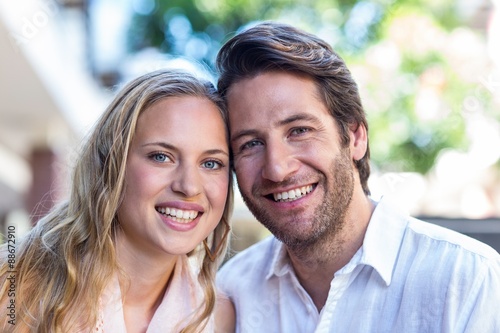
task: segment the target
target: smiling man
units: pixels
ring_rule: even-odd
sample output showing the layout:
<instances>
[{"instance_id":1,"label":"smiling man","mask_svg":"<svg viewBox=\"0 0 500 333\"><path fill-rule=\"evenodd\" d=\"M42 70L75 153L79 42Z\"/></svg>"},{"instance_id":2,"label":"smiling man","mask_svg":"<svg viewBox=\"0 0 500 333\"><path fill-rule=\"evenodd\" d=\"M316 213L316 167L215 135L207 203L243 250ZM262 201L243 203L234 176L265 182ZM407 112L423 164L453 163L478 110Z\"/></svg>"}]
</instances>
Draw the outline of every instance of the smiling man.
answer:
<instances>
[{"instance_id":1,"label":"smiling man","mask_svg":"<svg viewBox=\"0 0 500 333\"><path fill-rule=\"evenodd\" d=\"M500 332L500 323L496 308L500 298L500 261L498 253L486 245L452 231L434 226L402 214L383 200L376 202L371 199L367 181L370 173L369 160L368 126L356 84L342 59L322 39L290 26L270 22L260 24L235 36L224 45L216 59L220 73L219 90L227 103L231 146L239 189L246 203L256 218L272 232L273 236L240 253L223 267L218 276L218 287L232 299L237 312L237 332Z\"/></svg>"}]
</instances>

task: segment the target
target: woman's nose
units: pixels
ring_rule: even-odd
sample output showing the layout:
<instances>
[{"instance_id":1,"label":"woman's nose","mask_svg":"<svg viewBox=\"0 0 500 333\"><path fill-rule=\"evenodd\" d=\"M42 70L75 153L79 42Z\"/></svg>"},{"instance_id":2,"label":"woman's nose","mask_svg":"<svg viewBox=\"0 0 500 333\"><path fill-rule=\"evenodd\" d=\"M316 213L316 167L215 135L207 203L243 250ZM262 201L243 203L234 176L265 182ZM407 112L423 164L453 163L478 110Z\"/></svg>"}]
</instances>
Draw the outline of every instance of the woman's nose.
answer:
<instances>
[{"instance_id":1,"label":"woman's nose","mask_svg":"<svg viewBox=\"0 0 500 333\"><path fill-rule=\"evenodd\" d=\"M196 166L181 165L178 168L175 177L174 181L172 183L172 189L174 192L181 193L187 197L193 197L201 193L202 186L200 177L199 170Z\"/></svg>"}]
</instances>

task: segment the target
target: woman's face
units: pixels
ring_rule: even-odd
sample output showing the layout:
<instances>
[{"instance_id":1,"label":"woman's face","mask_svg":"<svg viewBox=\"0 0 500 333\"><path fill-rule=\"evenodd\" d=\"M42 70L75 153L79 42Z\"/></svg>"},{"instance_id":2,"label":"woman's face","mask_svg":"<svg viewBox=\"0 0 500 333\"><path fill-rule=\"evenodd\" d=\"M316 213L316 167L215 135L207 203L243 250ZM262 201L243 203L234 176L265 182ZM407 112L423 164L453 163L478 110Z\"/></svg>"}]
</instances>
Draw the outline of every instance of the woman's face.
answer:
<instances>
[{"instance_id":1,"label":"woman's face","mask_svg":"<svg viewBox=\"0 0 500 333\"><path fill-rule=\"evenodd\" d=\"M188 253L210 234L219 222L223 213L228 192L229 171L229 152L224 123L222 118L215 104L205 98L188 96L163 98L147 109L139 116L135 135L130 147L127 161L124 199L118 211L118 220L122 230L117 237L122 237L121 242L130 250L148 255L170 254L175 255Z\"/></svg>"}]
</instances>

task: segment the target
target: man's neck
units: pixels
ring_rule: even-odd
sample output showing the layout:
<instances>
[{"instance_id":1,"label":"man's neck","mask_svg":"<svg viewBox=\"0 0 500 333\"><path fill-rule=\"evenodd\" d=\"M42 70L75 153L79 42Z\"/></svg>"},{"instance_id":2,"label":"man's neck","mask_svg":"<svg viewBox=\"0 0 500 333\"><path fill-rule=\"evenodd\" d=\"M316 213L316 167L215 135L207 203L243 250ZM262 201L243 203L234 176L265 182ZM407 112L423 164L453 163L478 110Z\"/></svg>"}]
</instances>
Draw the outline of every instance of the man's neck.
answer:
<instances>
[{"instance_id":1,"label":"man's neck","mask_svg":"<svg viewBox=\"0 0 500 333\"><path fill-rule=\"evenodd\" d=\"M361 201L360 205L353 206L346 218L343 228L336 233L332 234L328 234L317 242L305 248L298 250L287 247L287 251L299 281L311 297L319 312L326 302L331 282L334 278L334 274L349 262L362 245L365 233L372 213L375 207L373 202L365 196L366 200Z\"/></svg>"}]
</instances>

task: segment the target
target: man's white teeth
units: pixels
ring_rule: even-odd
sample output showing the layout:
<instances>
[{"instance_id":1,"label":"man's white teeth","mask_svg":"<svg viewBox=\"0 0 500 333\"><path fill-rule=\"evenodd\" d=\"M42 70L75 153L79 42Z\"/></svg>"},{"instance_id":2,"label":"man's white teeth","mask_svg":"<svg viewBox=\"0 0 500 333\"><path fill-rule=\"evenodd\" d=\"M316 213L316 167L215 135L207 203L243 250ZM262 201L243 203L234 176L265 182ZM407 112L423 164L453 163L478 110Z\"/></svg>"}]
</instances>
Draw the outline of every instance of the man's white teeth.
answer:
<instances>
[{"instance_id":1,"label":"man's white teeth","mask_svg":"<svg viewBox=\"0 0 500 333\"><path fill-rule=\"evenodd\" d=\"M199 212L198 211L188 210L183 210L174 208L164 207L157 207L157 211L164 215L168 216L176 222L185 223L191 222L193 220L197 217Z\"/></svg>"},{"instance_id":2,"label":"man's white teeth","mask_svg":"<svg viewBox=\"0 0 500 333\"><path fill-rule=\"evenodd\" d=\"M309 186L304 186L300 188L294 189L287 191L273 194L275 202L276 201L287 202L296 200L311 192L313 188L312 185L307 185Z\"/></svg>"}]
</instances>

